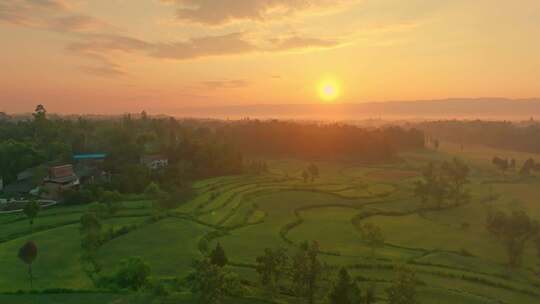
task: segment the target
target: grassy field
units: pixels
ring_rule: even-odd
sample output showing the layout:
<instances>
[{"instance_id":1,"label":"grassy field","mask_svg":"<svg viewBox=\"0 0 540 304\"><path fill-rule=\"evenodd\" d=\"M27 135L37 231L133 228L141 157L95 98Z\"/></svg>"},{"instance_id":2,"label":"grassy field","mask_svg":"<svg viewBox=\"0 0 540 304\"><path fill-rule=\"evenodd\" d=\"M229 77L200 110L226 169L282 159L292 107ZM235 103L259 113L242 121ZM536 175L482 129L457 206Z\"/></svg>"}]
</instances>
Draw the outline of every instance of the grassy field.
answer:
<instances>
[{"instance_id":1,"label":"grassy field","mask_svg":"<svg viewBox=\"0 0 540 304\"><path fill-rule=\"evenodd\" d=\"M516 172L501 173L492 167L491 160L494 156L515 158L520 164L532 155L480 147L442 143L438 151L429 150L403 154L396 162L380 164L340 162L316 162L321 176L312 182L303 183L300 172L309 162L291 159L268 160L269 173L259 176L246 175L215 178L196 182L197 197L175 210L169 217L154 223L145 222L150 214L150 202L126 202L119 215L106 221L112 228L137 223L139 228L105 243L99 250L98 258L106 269L113 269L124 257L141 256L151 267L153 277L170 279L187 275L193 260L201 256L201 244L205 239L212 248L218 241L224 247L231 262L250 266L265 248L283 246L292 251L303 241L317 240L320 244L322 259L332 266L346 266L359 281L361 287L375 286L380 304L385 302L384 290L394 277L396 267L405 264L416 271L421 282L420 296L424 304L447 303L479 304L488 303L540 304L540 278L535 274L539 261L533 246L526 248L521 268L507 267L504 248L485 231L485 219L489 208L508 210L524 210L532 217L540 221L540 177L521 179ZM92 285L80 268L80 240L78 219L88 206L56 207L43 211L37 219L32 232L23 215L0 215L0 293L29 289L24 265L16 257L17 250L26 241L32 239L38 244L40 253L34 269L36 276L35 289L58 288L91 289ZM413 184L418 180L421 170L429 161L450 159L458 156L472 168L470 188L472 199L469 204L443 210L420 212L420 202L413 195ZM120 294L40 295L39 303L142 303L146 300ZM359 232L359 225L372 223L380 227L385 237L385 245L372 252ZM37 295L0 295L0 303L32 303ZM256 281L255 272L248 267L236 269L244 279ZM255 300L235 300L230 303L259 303ZM188 296L174 303L194 303ZM492 195L495 200L485 200Z\"/></svg>"}]
</instances>

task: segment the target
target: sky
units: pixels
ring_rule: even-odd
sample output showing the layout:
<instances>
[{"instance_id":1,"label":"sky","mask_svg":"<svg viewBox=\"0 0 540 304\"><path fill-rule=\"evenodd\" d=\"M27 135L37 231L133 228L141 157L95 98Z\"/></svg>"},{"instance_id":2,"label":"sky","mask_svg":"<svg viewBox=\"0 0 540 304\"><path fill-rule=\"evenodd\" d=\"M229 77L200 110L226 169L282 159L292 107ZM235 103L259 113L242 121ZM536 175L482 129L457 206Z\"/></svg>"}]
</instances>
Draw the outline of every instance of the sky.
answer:
<instances>
[{"instance_id":1,"label":"sky","mask_svg":"<svg viewBox=\"0 0 540 304\"><path fill-rule=\"evenodd\" d=\"M463 97L492 97L523 98L540 97L540 0L508 0L296 0L0 0L0 112L31 112L36 104L44 104L49 111L64 113L118 113L146 111L152 114L176 113L183 108L259 104L352 103L393 100L422 100Z\"/></svg>"}]
</instances>

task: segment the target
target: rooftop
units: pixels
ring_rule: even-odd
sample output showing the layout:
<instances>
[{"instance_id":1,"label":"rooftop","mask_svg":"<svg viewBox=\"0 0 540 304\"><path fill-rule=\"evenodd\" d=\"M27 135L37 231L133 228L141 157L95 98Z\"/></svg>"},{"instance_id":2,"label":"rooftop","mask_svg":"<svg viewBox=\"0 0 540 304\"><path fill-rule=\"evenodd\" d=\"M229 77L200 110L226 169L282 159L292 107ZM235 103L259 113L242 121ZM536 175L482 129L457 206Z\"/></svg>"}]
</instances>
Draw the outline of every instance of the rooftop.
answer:
<instances>
[{"instance_id":1,"label":"rooftop","mask_svg":"<svg viewBox=\"0 0 540 304\"><path fill-rule=\"evenodd\" d=\"M77 154L73 156L73 159L76 160L101 160L106 158L107 156L107 154L103 153L96 153L92 154Z\"/></svg>"}]
</instances>

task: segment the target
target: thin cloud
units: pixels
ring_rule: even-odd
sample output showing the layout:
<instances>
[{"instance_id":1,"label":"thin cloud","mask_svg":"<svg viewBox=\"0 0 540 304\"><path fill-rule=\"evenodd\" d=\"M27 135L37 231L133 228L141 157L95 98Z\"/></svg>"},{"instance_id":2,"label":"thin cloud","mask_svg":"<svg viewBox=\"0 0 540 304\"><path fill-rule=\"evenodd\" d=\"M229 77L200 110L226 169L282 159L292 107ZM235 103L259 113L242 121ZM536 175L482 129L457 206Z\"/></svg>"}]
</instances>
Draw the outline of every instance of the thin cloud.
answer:
<instances>
[{"instance_id":1,"label":"thin cloud","mask_svg":"<svg viewBox=\"0 0 540 304\"><path fill-rule=\"evenodd\" d=\"M202 85L206 88L211 90L224 89L234 89L247 87L251 85L252 84L248 81L243 79L238 79L234 80L221 80L207 81L201 82L201 86Z\"/></svg>"},{"instance_id":2,"label":"thin cloud","mask_svg":"<svg viewBox=\"0 0 540 304\"><path fill-rule=\"evenodd\" d=\"M96 76L103 77L116 77L126 75L126 73L125 72L121 70L119 66L115 64L110 64L112 65L90 66L85 66L79 67L79 70L85 73Z\"/></svg>"},{"instance_id":3,"label":"thin cloud","mask_svg":"<svg viewBox=\"0 0 540 304\"><path fill-rule=\"evenodd\" d=\"M70 15L51 19L47 22L47 26L52 30L63 32L94 32L106 28L110 27L108 24L90 16L84 15Z\"/></svg>"},{"instance_id":4,"label":"thin cloud","mask_svg":"<svg viewBox=\"0 0 540 304\"><path fill-rule=\"evenodd\" d=\"M109 27L107 24L95 18L81 14L73 14L68 3L60 0L3 0L0 3L0 23L5 23L24 27L64 32L94 31L100 29Z\"/></svg>"},{"instance_id":5,"label":"thin cloud","mask_svg":"<svg viewBox=\"0 0 540 304\"><path fill-rule=\"evenodd\" d=\"M297 35L276 40L272 40L270 46L260 46L246 38L245 33L233 33L217 36L206 36L194 38L188 40L170 43L153 43L127 36L117 35L106 35L100 34L80 35L81 40L67 45L66 50L76 55L82 56L97 62L102 66L108 67L114 64L109 58L117 51L138 54L158 59L187 60L209 57L238 55L255 52L280 52L290 50L301 50L315 48L332 48L340 45L339 41L314 38L307 38ZM206 82L208 88L223 88L243 85L246 83L231 81L233 82ZM118 66L110 71L119 71ZM104 67L98 70L106 70ZM116 73L108 73L113 75Z\"/></svg>"},{"instance_id":6,"label":"thin cloud","mask_svg":"<svg viewBox=\"0 0 540 304\"><path fill-rule=\"evenodd\" d=\"M191 39L187 41L168 44L158 44L154 46L154 50L148 55L155 57L181 60L212 56L217 56L243 54L257 50L256 46L247 40L245 38L243 33L234 33L230 34L217 36L209 36Z\"/></svg>"},{"instance_id":7,"label":"thin cloud","mask_svg":"<svg viewBox=\"0 0 540 304\"><path fill-rule=\"evenodd\" d=\"M295 35L287 38L271 40L274 45L274 50L281 51L317 48L333 48L341 45L340 41L334 40L299 36Z\"/></svg>"},{"instance_id":8,"label":"thin cloud","mask_svg":"<svg viewBox=\"0 0 540 304\"><path fill-rule=\"evenodd\" d=\"M355 0L218 0L161 0L165 3L172 3L180 6L176 11L177 18L184 21L208 25L220 25L239 20L266 21L291 15L298 12L320 8L333 8L344 3L351 2Z\"/></svg>"}]
</instances>

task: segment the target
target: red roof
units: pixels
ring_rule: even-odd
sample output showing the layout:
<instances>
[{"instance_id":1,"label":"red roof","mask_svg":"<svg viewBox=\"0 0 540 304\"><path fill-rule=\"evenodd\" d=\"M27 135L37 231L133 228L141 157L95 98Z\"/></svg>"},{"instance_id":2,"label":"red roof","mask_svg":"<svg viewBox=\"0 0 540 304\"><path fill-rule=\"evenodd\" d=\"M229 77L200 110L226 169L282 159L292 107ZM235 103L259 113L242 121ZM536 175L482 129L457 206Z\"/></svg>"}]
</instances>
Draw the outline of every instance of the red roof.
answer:
<instances>
[{"instance_id":1,"label":"red roof","mask_svg":"<svg viewBox=\"0 0 540 304\"><path fill-rule=\"evenodd\" d=\"M58 166L49 168L49 178L54 179L69 177L75 175L72 165L65 165L61 166Z\"/></svg>"}]
</instances>

